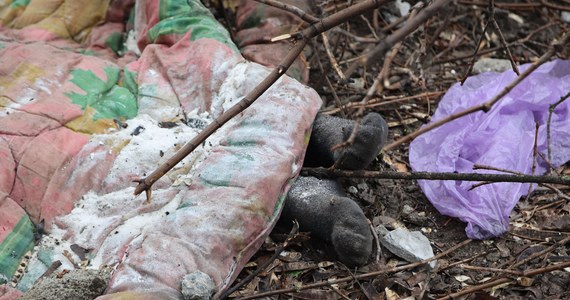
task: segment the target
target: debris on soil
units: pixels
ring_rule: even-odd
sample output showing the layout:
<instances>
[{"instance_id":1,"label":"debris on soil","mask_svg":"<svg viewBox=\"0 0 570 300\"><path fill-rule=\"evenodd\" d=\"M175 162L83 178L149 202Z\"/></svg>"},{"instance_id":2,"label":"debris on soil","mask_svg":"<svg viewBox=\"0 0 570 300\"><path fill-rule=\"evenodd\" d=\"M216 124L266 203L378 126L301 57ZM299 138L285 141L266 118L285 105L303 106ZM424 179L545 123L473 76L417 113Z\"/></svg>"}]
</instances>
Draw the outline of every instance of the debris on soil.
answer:
<instances>
[{"instance_id":1,"label":"debris on soil","mask_svg":"<svg viewBox=\"0 0 570 300\"><path fill-rule=\"evenodd\" d=\"M27 292L22 296L21 300L58 300L63 299L86 300L91 300L102 294L105 290L110 277L110 272L107 270L96 270L78 269L67 272L54 273L47 277L40 280Z\"/></svg>"}]
</instances>

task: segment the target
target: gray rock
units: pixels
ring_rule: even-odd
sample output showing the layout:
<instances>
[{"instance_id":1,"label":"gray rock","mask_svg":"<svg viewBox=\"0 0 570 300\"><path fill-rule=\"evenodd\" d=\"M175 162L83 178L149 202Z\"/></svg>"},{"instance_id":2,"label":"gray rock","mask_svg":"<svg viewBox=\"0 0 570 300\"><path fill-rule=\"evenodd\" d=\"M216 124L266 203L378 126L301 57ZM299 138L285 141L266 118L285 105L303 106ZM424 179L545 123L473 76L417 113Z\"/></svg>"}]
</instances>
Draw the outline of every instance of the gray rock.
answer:
<instances>
[{"instance_id":1,"label":"gray rock","mask_svg":"<svg viewBox=\"0 0 570 300\"><path fill-rule=\"evenodd\" d=\"M348 188L348 192L355 195L358 194L358 190L355 186L351 186Z\"/></svg>"},{"instance_id":2,"label":"gray rock","mask_svg":"<svg viewBox=\"0 0 570 300\"><path fill-rule=\"evenodd\" d=\"M411 232L402 228L398 228L383 236L380 240L381 244L391 252L397 256L411 262L415 262L430 258L434 256L433 250L428 239L420 232L415 231ZM433 261L429 263L430 268L435 268L437 262Z\"/></svg>"},{"instance_id":3,"label":"gray rock","mask_svg":"<svg viewBox=\"0 0 570 300\"><path fill-rule=\"evenodd\" d=\"M398 11L400 16L404 16L408 14L410 10L411 6L410 4L406 2L402 2L401 0L396 0L394 3L394 5L397 9Z\"/></svg>"},{"instance_id":4,"label":"gray rock","mask_svg":"<svg viewBox=\"0 0 570 300\"><path fill-rule=\"evenodd\" d=\"M214 282L209 275L199 271L194 272L184 276L181 283L181 291L183 296L185 300L209 300L216 290L216 287Z\"/></svg>"},{"instance_id":5,"label":"gray rock","mask_svg":"<svg viewBox=\"0 0 570 300\"><path fill-rule=\"evenodd\" d=\"M406 205L403 206L402 210L402 214L407 215L408 215L414 212L416 210L410 206L406 204Z\"/></svg>"},{"instance_id":6,"label":"gray rock","mask_svg":"<svg viewBox=\"0 0 570 300\"><path fill-rule=\"evenodd\" d=\"M376 234L377 234L379 238L381 238L388 234L390 232L385 226L380 224L381 225L376 226L375 228Z\"/></svg>"},{"instance_id":7,"label":"gray rock","mask_svg":"<svg viewBox=\"0 0 570 300\"><path fill-rule=\"evenodd\" d=\"M72 270L58 278L58 272L54 272L51 276L42 279L38 282L26 293L19 299L36 300L59 300L63 299L76 300L91 300L104 293L108 283L110 276L109 272L97 270Z\"/></svg>"},{"instance_id":8,"label":"gray rock","mask_svg":"<svg viewBox=\"0 0 570 300\"><path fill-rule=\"evenodd\" d=\"M479 74L485 72L503 72L508 70L512 68L509 60L505 59L484 58L480 58L473 66L473 74Z\"/></svg>"},{"instance_id":9,"label":"gray rock","mask_svg":"<svg viewBox=\"0 0 570 300\"><path fill-rule=\"evenodd\" d=\"M396 21L401 17L409 14L410 8L411 10L411 6L409 3L401 1L402 0L397 0L389 3L385 5L385 6L381 11L382 14L385 19L387 19L388 23L392 23Z\"/></svg>"},{"instance_id":10,"label":"gray rock","mask_svg":"<svg viewBox=\"0 0 570 300\"><path fill-rule=\"evenodd\" d=\"M564 22L569 23L570 23L570 12L566 11L562 11L561 14L561 18Z\"/></svg>"}]
</instances>

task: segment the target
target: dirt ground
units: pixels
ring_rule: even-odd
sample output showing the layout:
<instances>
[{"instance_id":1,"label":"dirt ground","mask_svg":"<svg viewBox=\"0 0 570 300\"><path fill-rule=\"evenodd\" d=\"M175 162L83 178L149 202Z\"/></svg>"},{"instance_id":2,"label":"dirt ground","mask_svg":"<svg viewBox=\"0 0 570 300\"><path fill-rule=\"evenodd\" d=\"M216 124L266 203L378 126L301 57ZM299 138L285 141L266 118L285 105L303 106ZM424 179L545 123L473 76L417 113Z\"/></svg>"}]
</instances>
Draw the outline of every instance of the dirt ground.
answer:
<instances>
[{"instance_id":1,"label":"dirt ground","mask_svg":"<svg viewBox=\"0 0 570 300\"><path fill-rule=\"evenodd\" d=\"M442 256L433 271L422 266L408 267L408 263L381 248L381 255L374 254L369 264L355 270L349 270L310 242L310 235L303 233L297 235L283 247L284 235L274 233L235 282L245 281L229 298L302 299L570 299L570 270L549 270L551 264L570 261L568 242L570 235L570 208L568 188L560 185L560 193L540 186L528 197L523 197L511 215L511 227L508 233L491 240L468 242L464 223L437 213L415 182L407 180L349 179L342 180L352 198L357 200L374 226L381 224L390 229L400 227L422 232L429 240L436 255L454 247L459 248ZM446 7L404 40L389 68L382 87L367 105L367 110L381 113L390 125L390 142L413 131L427 122L437 107L438 101L450 86L460 81L470 65L473 52L480 38L489 12L485 1L458 0ZM570 24L561 20L561 11L570 11L570 1L511 1L496 3L495 17L517 64L533 62L546 52L551 41L570 28ZM325 48L323 40L320 36L306 53L311 70L311 86L318 91L326 104L322 112L339 114L338 104L334 99L334 92L343 104L361 101L383 66L383 60L366 69L359 68L346 82L342 80ZM349 64L395 29L387 23L388 15L376 12L371 12L327 33L332 55L341 70L346 70ZM369 170L409 171L407 143L378 157ZM483 37L477 61L480 57L510 59L502 49L498 33L490 27ZM315 16L324 17L342 9L353 1L331 0L318 2ZM567 44L556 56L568 59L570 48ZM357 109L352 108L347 110L349 118L355 116ZM273 295L264 296L267 291L274 291ZM403 97L399 102L387 101Z\"/></svg>"}]
</instances>

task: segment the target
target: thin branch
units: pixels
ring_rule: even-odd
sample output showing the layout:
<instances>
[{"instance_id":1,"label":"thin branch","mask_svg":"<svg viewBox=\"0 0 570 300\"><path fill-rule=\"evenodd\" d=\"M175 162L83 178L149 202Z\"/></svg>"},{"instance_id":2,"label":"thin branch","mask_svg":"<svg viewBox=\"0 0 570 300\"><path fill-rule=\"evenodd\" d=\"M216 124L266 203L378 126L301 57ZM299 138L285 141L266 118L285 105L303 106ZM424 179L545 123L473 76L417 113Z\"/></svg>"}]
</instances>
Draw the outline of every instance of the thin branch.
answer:
<instances>
[{"instance_id":1,"label":"thin branch","mask_svg":"<svg viewBox=\"0 0 570 300\"><path fill-rule=\"evenodd\" d=\"M460 81L462 86L466 80L471 73L476 59L477 58L477 54L479 50L484 37L490 23L490 21L489 21L492 16L493 15L489 15L485 25L477 43L475 47L474 53L471 56L472 58L464 75L461 81Z\"/></svg>"},{"instance_id":2,"label":"thin branch","mask_svg":"<svg viewBox=\"0 0 570 300\"><path fill-rule=\"evenodd\" d=\"M471 287L462 291L454 293L444 297L437 299L440 300L449 300L456 299L461 296L467 295L484 289L491 288L496 286L515 281L509 278L501 278L494 281ZM563 269L570 266L570 261L568 261L558 264L554 264L548 267L535 269L528 271L522 272L522 277L529 277L550 272L558 270Z\"/></svg>"},{"instance_id":3,"label":"thin branch","mask_svg":"<svg viewBox=\"0 0 570 300\"><path fill-rule=\"evenodd\" d=\"M359 287L364 294L366 289L363 286L360 280L357 280L359 279L355 277L355 272L358 270L355 268L354 272L346 266L342 264L341 265L349 274L353 279L353 280ZM367 299L370 300L372 300L368 297L365 293ZM370 220L369 222L368 220L369 224L371 224ZM334 287L334 285L331 285L331 287Z\"/></svg>"},{"instance_id":4,"label":"thin branch","mask_svg":"<svg viewBox=\"0 0 570 300\"><path fill-rule=\"evenodd\" d=\"M306 22L310 24L320 21L319 19L315 17L301 9L295 6L290 4L282 3L281 1L271 0L252 0L254 1L274 7L284 10L293 14L297 16Z\"/></svg>"},{"instance_id":5,"label":"thin branch","mask_svg":"<svg viewBox=\"0 0 570 300\"><path fill-rule=\"evenodd\" d=\"M553 251L558 247L560 246L564 246L566 244L570 242L570 237L566 237L547 248L542 251L535 253L524 259L520 261L509 266L509 269L513 269L529 262L536 258L537 258Z\"/></svg>"},{"instance_id":6,"label":"thin branch","mask_svg":"<svg viewBox=\"0 0 570 300\"><path fill-rule=\"evenodd\" d=\"M306 40L299 40L296 44L290 51L283 61L253 90L234 106L229 109L211 123L201 132L186 144L169 159L144 179L136 180L138 184L133 194L138 195L144 191L146 192L146 203L151 199L151 188L154 183L194 150L212 134L224 124L251 105L256 100L275 82L284 74L303 49L306 44ZM310 29L315 27L309 27Z\"/></svg>"},{"instance_id":7,"label":"thin branch","mask_svg":"<svg viewBox=\"0 0 570 300\"><path fill-rule=\"evenodd\" d=\"M345 295L335 286L331 286L332 290L338 295L342 298L346 300L352 300L349 298Z\"/></svg>"},{"instance_id":8,"label":"thin branch","mask_svg":"<svg viewBox=\"0 0 570 300\"><path fill-rule=\"evenodd\" d=\"M452 0L436 0L425 8L418 12L416 16L408 19L404 26L400 28L380 42L377 46L354 62L345 73L349 76L355 71L358 66L367 66L372 63L377 61L390 49L397 43L416 30L428 19L438 12L443 8L449 4Z\"/></svg>"},{"instance_id":9,"label":"thin branch","mask_svg":"<svg viewBox=\"0 0 570 300\"><path fill-rule=\"evenodd\" d=\"M505 283L511 282L512 280L508 278L500 278L490 282L475 286L469 288L456 293L451 294L445 297L440 298L437 300L449 300L481 290L499 285ZM509 267L511 270L528 262L535 258L545 254L554 250L556 247L563 246L570 241L570 237L567 237L548 248L538 253L536 253L521 261ZM548 267L535 269L534 270L526 271L521 274L522 277L528 277L553 271L562 269L570 266L570 261L566 261L559 264L555 264Z\"/></svg>"},{"instance_id":10,"label":"thin branch","mask_svg":"<svg viewBox=\"0 0 570 300\"><path fill-rule=\"evenodd\" d=\"M544 6L548 8L554 9L562 11L570 11L570 7L560 5L552 4L545 0L540 0L540 3L497 3L495 7L508 10L524 10L526 11L535 9L539 7ZM459 0L458 2L459 4L468 5L486 6L485 2L479 1L473 1Z\"/></svg>"},{"instance_id":11,"label":"thin branch","mask_svg":"<svg viewBox=\"0 0 570 300\"><path fill-rule=\"evenodd\" d=\"M473 270L491 272L500 273L504 273L516 276L523 276L524 272L520 271L512 270L508 269L492 268L488 267L472 266L473 265L460 264L459 267L463 269Z\"/></svg>"},{"instance_id":12,"label":"thin branch","mask_svg":"<svg viewBox=\"0 0 570 300\"><path fill-rule=\"evenodd\" d=\"M298 292L298 291L316 288L356 280L365 279L389 273L398 272L404 270L412 269L436 260L448 255L470 243L472 240L468 239L431 258L417 262L398 267L391 267L383 268L380 270L363 274L346 277L334 280L328 280L323 282L319 282L296 287L277 290L259 293L243 297L237 299L242 300L255 299L274 295Z\"/></svg>"},{"instance_id":13,"label":"thin branch","mask_svg":"<svg viewBox=\"0 0 570 300\"><path fill-rule=\"evenodd\" d=\"M361 43L376 43L379 41L378 40L374 38L362 37L356 35L343 29L339 28L335 28L330 31L342 34L350 38L351 38L355 41Z\"/></svg>"},{"instance_id":14,"label":"thin branch","mask_svg":"<svg viewBox=\"0 0 570 300\"><path fill-rule=\"evenodd\" d=\"M275 251L273 255L268 259L253 272L246 277L238 283L221 294L218 299L225 299L234 292L243 286L247 284L252 280L260 273L268 268L274 260L278 258L279 256L287 247L293 238L295 238L298 233L299 225L297 221L293 221L293 226L286 239Z\"/></svg>"},{"instance_id":15,"label":"thin branch","mask_svg":"<svg viewBox=\"0 0 570 300\"><path fill-rule=\"evenodd\" d=\"M550 105L549 108L549 113L547 123L547 143L548 163L550 164L552 160L551 149L551 126L552 116L557 106L563 102L570 97L570 92L567 93L567 94L563 96L555 103Z\"/></svg>"},{"instance_id":16,"label":"thin branch","mask_svg":"<svg viewBox=\"0 0 570 300\"><path fill-rule=\"evenodd\" d=\"M507 46L509 47L526 43L536 34L556 25L559 25L559 22L553 22L544 25L530 32L523 38L518 39L506 45L503 45L487 49L480 51L478 51L477 56L479 56L501 50ZM468 54L466 55L462 55L451 58L439 60L434 61L433 64L436 65L463 59L472 58L473 54Z\"/></svg>"},{"instance_id":17,"label":"thin branch","mask_svg":"<svg viewBox=\"0 0 570 300\"><path fill-rule=\"evenodd\" d=\"M492 21L492 23L499 36L500 41L503 46L504 46L512 68L514 72L518 75L520 75L520 72L515 62L514 61L512 54L504 36L495 18L493 16ZM494 0L490 0L493 1L494 3ZM494 11L494 6L493 9Z\"/></svg>"},{"instance_id":18,"label":"thin branch","mask_svg":"<svg viewBox=\"0 0 570 300\"><path fill-rule=\"evenodd\" d=\"M539 153L538 148L539 123L535 121L535 132L533 146L533 161L531 169L531 174L534 175L536 174L536 166L538 154ZM533 186L532 182L529 186L526 199L528 200L531 194L533 187Z\"/></svg>"},{"instance_id":19,"label":"thin branch","mask_svg":"<svg viewBox=\"0 0 570 300\"><path fill-rule=\"evenodd\" d=\"M468 68L461 81L461 85L463 85L465 81L471 73L478 52L483 38L488 28L489 24L492 24L494 28L497 32L499 36L500 41L506 51L513 70L518 76L520 73L515 63L513 58L509 47L495 18L495 0L489 0L488 9L489 15L486 22L483 32L482 32L471 61Z\"/></svg>"},{"instance_id":20,"label":"thin branch","mask_svg":"<svg viewBox=\"0 0 570 300\"><path fill-rule=\"evenodd\" d=\"M374 38L378 40L380 39L377 34L374 28L367 18L362 15L360 15L360 17L367 25L370 31L374 37Z\"/></svg>"},{"instance_id":21,"label":"thin branch","mask_svg":"<svg viewBox=\"0 0 570 300\"><path fill-rule=\"evenodd\" d=\"M368 102L377 91L382 84L385 77L388 73L388 70L393 60L397 54L400 49L402 44L400 43L396 44L392 50L387 56L384 62L383 68L375 79L372 85L368 90L367 93L363 99L359 104L360 107L356 114L355 124L350 135L348 139L342 143L334 146L331 150L333 151L353 144L356 138L356 136L360 128L362 118L363 118L366 106ZM344 157L341 158L335 162L335 166L343 161Z\"/></svg>"},{"instance_id":22,"label":"thin branch","mask_svg":"<svg viewBox=\"0 0 570 300\"><path fill-rule=\"evenodd\" d=\"M309 175L327 177L343 177L364 178L387 179L422 180L445 180L468 181L490 181L495 182L546 183L570 185L570 175L556 176L548 176L544 175L540 176L524 175L498 174L468 173L442 173L420 172L405 172L383 171L368 171L362 170L356 171L320 168L302 168L302 174Z\"/></svg>"},{"instance_id":23,"label":"thin branch","mask_svg":"<svg viewBox=\"0 0 570 300\"><path fill-rule=\"evenodd\" d=\"M502 168L501 168L490 166L479 164L474 164L472 168L474 170L490 170L507 173L509 174L520 175L524 175L524 174L519 172Z\"/></svg>"},{"instance_id":24,"label":"thin branch","mask_svg":"<svg viewBox=\"0 0 570 300\"><path fill-rule=\"evenodd\" d=\"M565 45L570 37L570 33L566 33L558 40L553 41L545 54L540 57L537 61L532 64L519 76L509 84L498 94L488 101L476 106L471 107L465 110L447 117L436 122L427 125L410 134L405 136L390 144L384 147L384 151L388 151L395 148L403 143L409 142L418 136L424 133L439 127L449 122L462 117L478 111L488 112L494 104L495 104L540 66L550 60L550 58L556 54L557 50Z\"/></svg>"},{"instance_id":25,"label":"thin branch","mask_svg":"<svg viewBox=\"0 0 570 300\"><path fill-rule=\"evenodd\" d=\"M55 260L50 266L38 279L45 278L49 276L62 265L61 261L59 260Z\"/></svg>"},{"instance_id":26,"label":"thin branch","mask_svg":"<svg viewBox=\"0 0 570 300\"><path fill-rule=\"evenodd\" d=\"M370 99L365 107L369 108L387 105L416 99L421 98L425 98L436 97L441 96L444 92L437 91L433 92L425 92L417 95L409 96L389 96L381 98ZM362 105L360 101L358 102L352 102L344 105L340 108L327 108L321 111L322 113L329 114L334 114L338 112L342 109L361 109Z\"/></svg>"},{"instance_id":27,"label":"thin branch","mask_svg":"<svg viewBox=\"0 0 570 300\"><path fill-rule=\"evenodd\" d=\"M368 90L367 93L363 99L359 104L360 107L357 112L354 126L348 139L340 144L333 146L332 151L345 147L349 146L353 144L356 138L357 134L360 129L362 119L368 102L373 95L376 94L380 86L380 91L382 91L383 83L388 74L389 70L391 64L401 47L402 43L398 42L393 48L386 56L386 58L384 61L383 67L375 79L372 85ZM345 158L344 154L341 158L336 161L333 167L334 168L343 162Z\"/></svg>"},{"instance_id":28,"label":"thin branch","mask_svg":"<svg viewBox=\"0 0 570 300\"><path fill-rule=\"evenodd\" d=\"M343 72L342 71L331 49L329 41L327 34L325 32L321 33L321 34L326 53L333 68L341 80L341 81L345 82L347 79Z\"/></svg>"},{"instance_id":29,"label":"thin branch","mask_svg":"<svg viewBox=\"0 0 570 300\"><path fill-rule=\"evenodd\" d=\"M538 154L549 167L550 173L560 174L560 173L556 168L550 161L543 153L539 152Z\"/></svg>"},{"instance_id":30,"label":"thin branch","mask_svg":"<svg viewBox=\"0 0 570 300\"><path fill-rule=\"evenodd\" d=\"M319 51L315 51L317 59L316 60L319 66L319 69L327 84L327 85L331 91L331 93L335 102L335 105L340 108L339 112L341 117L346 118L347 114L347 109L343 106L341 101L337 94L337 93L334 87L326 74L322 63L321 62L321 58L319 54ZM316 49L315 44L313 39L312 44L313 48Z\"/></svg>"},{"instance_id":31,"label":"thin branch","mask_svg":"<svg viewBox=\"0 0 570 300\"><path fill-rule=\"evenodd\" d=\"M549 8L562 11L570 12L570 7L561 5L554 4L549 2L545 0L540 0L541 4Z\"/></svg>"},{"instance_id":32,"label":"thin branch","mask_svg":"<svg viewBox=\"0 0 570 300\"><path fill-rule=\"evenodd\" d=\"M199 134L187 143L168 160L149 175L143 179L135 180L138 184L133 194L138 195L145 191L147 200L144 203L150 202L152 185L201 144L212 134L218 129L235 116L246 109L252 104L283 75L302 51L309 40L317 35L342 23L355 16L359 15L390 1L388 0L368 0L349 7L341 11L314 23L302 31L296 34L299 38L296 43L283 60L263 81L250 92L237 104L226 111L211 123Z\"/></svg>"},{"instance_id":33,"label":"thin branch","mask_svg":"<svg viewBox=\"0 0 570 300\"><path fill-rule=\"evenodd\" d=\"M380 243L380 240L372 223L369 219L368 221L367 219L369 227L376 245L375 263L379 263L380 262L380 258L382 255L382 251Z\"/></svg>"},{"instance_id":34,"label":"thin branch","mask_svg":"<svg viewBox=\"0 0 570 300\"><path fill-rule=\"evenodd\" d=\"M481 169L492 170L511 174L520 175L525 175L523 173L505 169L501 168L499 168L477 164L473 165L473 170L477 170ZM554 186L546 183L539 183L539 185L547 188L557 193L557 195L561 198L565 199L570 200L570 196L565 195L561 190ZM471 187L470 190L478 186L477 184ZM491 182L486 182L486 184L493 183ZM530 193L530 188L528 193L529 195ZM534 170L533 173L534 175Z\"/></svg>"},{"instance_id":35,"label":"thin branch","mask_svg":"<svg viewBox=\"0 0 570 300\"><path fill-rule=\"evenodd\" d=\"M439 300L449 300L456 299L461 296L470 294L484 289L493 287L505 283L512 282L513 280L503 277L480 285L474 286L438 299ZM570 241L570 236L560 241L548 248L540 252L536 253L521 261L509 267L512 270L517 267L522 265L538 257L552 251L557 247L564 245ZM566 267L570 266L570 260L560 264L553 265L549 267L536 269L528 271L523 272L522 276L525 277L532 276L544 273L562 269Z\"/></svg>"},{"instance_id":36,"label":"thin branch","mask_svg":"<svg viewBox=\"0 0 570 300\"><path fill-rule=\"evenodd\" d=\"M480 253L468 258L440 267L438 267L435 271L435 273L438 273L443 271L454 267L471 261L475 259L488 254L489 253L485 251L485 252Z\"/></svg>"}]
</instances>

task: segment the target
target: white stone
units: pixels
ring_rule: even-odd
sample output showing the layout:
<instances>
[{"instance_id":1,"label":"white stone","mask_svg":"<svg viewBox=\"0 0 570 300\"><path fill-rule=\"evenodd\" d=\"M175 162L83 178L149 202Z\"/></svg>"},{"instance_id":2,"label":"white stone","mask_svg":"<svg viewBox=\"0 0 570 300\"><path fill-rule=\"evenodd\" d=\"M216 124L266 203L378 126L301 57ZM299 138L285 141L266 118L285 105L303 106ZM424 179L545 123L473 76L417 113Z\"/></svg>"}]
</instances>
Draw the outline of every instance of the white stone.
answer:
<instances>
[{"instance_id":1,"label":"white stone","mask_svg":"<svg viewBox=\"0 0 570 300\"><path fill-rule=\"evenodd\" d=\"M433 257L434 254L429 241L422 233L417 231L411 232L402 228L398 228L383 236L380 240L382 245L395 255L409 262L416 262ZM431 261L428 266L432 269L436 267L436 261Z\"/></svg>"},{"instance_id":2,"label":"white stone","mask_svg":"<svg viewBox=\"0 0 570 300\"><path fill-rule=\"evenodd\" d=\"M564 22L569 23L570 23L570 12L566 11L562 11L561 14L561 18Z\"/></svg>"},{"instance_id":3,"label":"white stone","mask_svg":"<svg viewBox=\"0 0 570 300\"><path fill-rule=\"evenodd\" d=\"M505 59L484 58L480 58L474 65L473 70L473 74L477 74L485 72L498 72L500 73L508 70L512 68L509 60Z\"/></svg>"}]
</instances>

